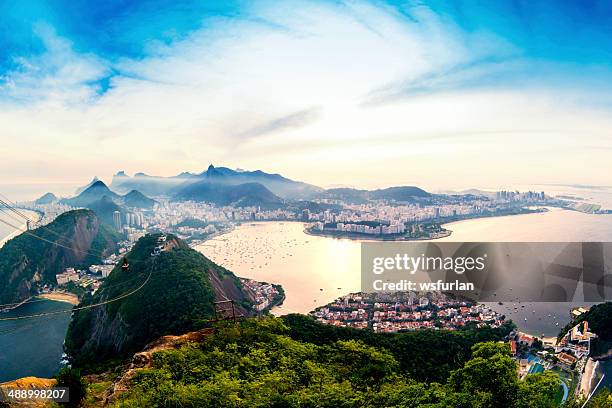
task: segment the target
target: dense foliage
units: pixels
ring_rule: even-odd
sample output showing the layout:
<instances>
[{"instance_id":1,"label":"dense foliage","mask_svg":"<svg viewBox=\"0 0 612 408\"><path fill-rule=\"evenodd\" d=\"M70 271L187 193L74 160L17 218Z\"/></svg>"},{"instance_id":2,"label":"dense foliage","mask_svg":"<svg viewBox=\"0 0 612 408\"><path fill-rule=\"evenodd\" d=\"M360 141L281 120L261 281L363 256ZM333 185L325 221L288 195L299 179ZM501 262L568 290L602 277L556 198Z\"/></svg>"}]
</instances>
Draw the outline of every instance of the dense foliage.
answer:
<instances>
[{"instance_id":1,"label":"dense foliage","mask_svg":"<svg viewBox=\"0 0 612 408\"><path fill-rule=\"evenodd\" d=\"M69 402L61 404L71 407L77 407L86 395L87 384L81 376L80 370L67 367L61 369L56 377L57 381L56 387L67 387L69 390Z\"/></svg>"},{"instance_id":2,"label":"dense foliage","mask_svg":"<svg viewBox=\"0 0 612 408\"><path fill-rule=\"evenodd\" d=\"M511 357L507 345L493 342L480 343L473 346L470 359L453 371L447 381L426 383L415 380L411 374L415 371L402 366L395 354L380 345L372 345L343 332L344 339L315 342L291 338L292 329L280 319L269 317L260 320L250 319L234 326L218 327L216 333L200 344L193 344L177 350L165 351L154 354L153 366L138 372L132 380L132 387L116 404L125 407L331 407L494 407L541 408L554 407L554 397L560 385L557 375L551 373L530 375L523 382L517 379L516 364ZM414 365L421 370L428 370L415 361Z\"/></svg>"},{"instance_id":3,"label":"dense foliage","mask_svg":"<svg viewBox=\"0 0 612 408\"><path fill-rule=\"evenodd\" d=\"M293 339L313 343L319 345L328 345L340 340L356 339L374 347L382 347L391 352L403 371L415 379L422 381L445 381L451 371L460 367L471 357L471 347L480 342L495 341L503 339L515 326L511 323L497 329L487 328L468 328L459 331L437 330L422 330L405 333L397 333L377 334L370 330L365 330L324 325L307 316L296 314L292 314L283 318L289 328L289 334Z\"/></svg>"}]
</instances>

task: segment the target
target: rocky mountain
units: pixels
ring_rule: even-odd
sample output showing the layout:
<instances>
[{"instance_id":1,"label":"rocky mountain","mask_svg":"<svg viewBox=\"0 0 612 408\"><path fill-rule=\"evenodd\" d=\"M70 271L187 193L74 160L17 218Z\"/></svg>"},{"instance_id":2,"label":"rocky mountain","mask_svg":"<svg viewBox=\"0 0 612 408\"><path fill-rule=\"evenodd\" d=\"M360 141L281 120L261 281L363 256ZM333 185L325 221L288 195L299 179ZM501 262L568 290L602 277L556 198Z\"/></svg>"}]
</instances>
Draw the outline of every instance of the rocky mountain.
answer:
<instances>
[{"instance_id":1,"label":"rocky mountain","mask_svg":"<svg viewBox=\"0 0 612 408\"><path fill-rule=\"evenodd\" d=\"M314 185L292 180L284 177L279 174L272 174L264 172L260 170L250 171L240 171L234 170L224 167L215 167L211 164L206 171L200 174L199 178L221 184L234 185L249 183L258 183L264 186L273 193L278 196L285 199L310 199L324 190Z\"/></svg>"},{"instance_id":2,"label":"rocky mountain","mask_svg":"<svg viewBox=\"0 0 612 408\"><path fill-rule=\"evenodd\" d=\"M257 183L249 183L234 185L221 184L213 181L206 180L202 180L197 182L189 184L185 187L177 191L174 195L174 200L189 200L207 202L222 206L230 204L237 207L255 206L259 206L263 208L277 208L283 205L283 200L267 189L264 185Z\"/></svg>"},{"instance_id":3,"label":"rocky mountain","mask_svg":"<svg viewBox=\"0 0 612 408\"><path fill-rule=\"evenodd\" d=\"M120 299L102 306L75 312L67 333L65 345L69 354L77 364L85 364L123 356L141 349L150 342L166 334L179 334L199 328L215 316L215 300L234 299L237 314L247 315L251 308L251 303L238 278L231 272L217 265L170 234L162 243L160 234L142 237L126 256L130 265L128 271L124 271L120 266L116 267L94 295L83 300L81 306L92 305L118 298ZM152 255L157 245L163 246L160 254Z\"/></svg>"},{"instance_id":4,"label":"rocky mountain","mask_svg":"<svg viewBox=\"0 0 612 408\"><path fill-rule=\"evenodd\" d=\"M75 197L62 200L63 203L76 207L88 207L89 204L101 200L105 196L114 201L119 201L121 197L109 189L104 182L98 180L91 185Z\"/></svg>"},{"instance_id":5,"label":"rocky mountain","mask_svg":"<svg viewBox=\"0 0 612 408\"><path fill-rule=\"evenodd\" d=\"M74 194L77 195L81 194L84 191L90 187L100 179L96 176L94 176L92 180L87 184L76 189Z\"/></svg>"},{"instance_id":6,"label":"rocky mountain","mask_svg":"<svg viewBox=\"0 0 612 408\"><path fill-rule=\"evenodd\" d=\"M56 284L55 275L68 267L77 267L100 261L101 256L106 256L113 252L119 237L111 230L102 225L94 212L87 210L76 210L62 214L51 223L45 226L20 235L7 242L0 250L0 304L18 302L29 297L33 294L34 289L45 284Z\"/></svg>"},{"instance_id":7,"label":"rocky mountain","mask_svg":"<svg viewBox=\"0 0 612 408\"><path fill-rule=\"evenodd\" d=\"M156 201L147 197L138 190L132 190L122 198L124 206L135 208L147 209L151 209L155 205Z\"/></svg>"},{"instance_id":8,"label":"rocky mountain","mask_svg":"<svg viewBox=\"0 0 612 408\"><path fill-rule=\"evenodd\" d=\"M35 204L40 205L50 204L58 201L58 198L52 193L48 192L34 201Z\"/></svg>"},{"instance_id":9,"label":"rocky mountain","mask_svg":"<svg viewBox=\"0 0 612 408\"><path fill-rule=\"evenodd\" d=\"M112 199L105 195L98 200L88 203L86 207L94 211L102 223L103 223L110 227L114 228L114 219L113 219L115 211L121 212L123 218L127 210L123 207L115 203Z\"/></svg>"},{"instance_id":10,"label":"rocky mountain","mask_svg":"<svg viewBox=\"0 0 612 408\"><path fill-rule=\"evenodd\" d=\"M117 191L126 192L133 189L137 189L145 194L156 196L161 195L173 196L178 192L184 189L190 184L206 181L221 185L232 186L244 184L257 183L262 185L276 195L284 199L309 199L321 193L323 189L309 184L289 179L277 174L271 174L259 170L253 171L235 170L224 167L216 167L210 165L207 170L199 174L185 172L172 177L166 177L150 176L143 173L138 173L131 177L122 172L116 174L111 185Z\"/></svg>"},{"instance_id":11,"label":"rocky mountain","mask_svg":"<svg viewBox=\"0 0 612 408\"><path fill-rule=\"evenodd\" d=\"M99 217L101 221L109 225L114 225L113 220L113 212L118 211L123 215L129 210L125 207L147 209L151 209L156 202L143 194L137 190L133 190L123 196L119 195L108 188L104 182L98 180L85 190L75 197L61 200L63 203L77 207L85 207L94 210Z\"/></svg>"}]
</instances>

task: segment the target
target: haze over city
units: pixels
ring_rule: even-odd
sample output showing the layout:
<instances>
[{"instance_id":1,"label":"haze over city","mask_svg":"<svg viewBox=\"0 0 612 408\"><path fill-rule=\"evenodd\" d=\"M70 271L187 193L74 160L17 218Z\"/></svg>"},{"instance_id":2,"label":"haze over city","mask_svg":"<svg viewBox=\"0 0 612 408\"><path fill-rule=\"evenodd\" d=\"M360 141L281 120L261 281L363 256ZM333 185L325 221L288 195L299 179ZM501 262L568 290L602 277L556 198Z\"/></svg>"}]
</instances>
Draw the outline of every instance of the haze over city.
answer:
<instances>
[{"instance_id":1,"label":"haze over city","mask_svg":"<svg viewBox=\"0 0 612 408\"><path fill-rule=\"evenodd\" d=\"M524 2L468 3L451 7L445 2L391 4L383 2L221 2L214 4L187 2L123 6L115 2L92 3L79 0L58 8L39 2L3 3L5 26L0 37L0 120L2 132L0 171L2 184L53 183L83 184L95 175L107 180L119 170L169 176L185 171L201 172L210 164L264 170L321 186L340 185L367 187L413 184L435 189L506 185L512 183L560 183L609 185L612 122L610 118L610 5L598 2L577 5Z\"/></svg>"}]
</instances>

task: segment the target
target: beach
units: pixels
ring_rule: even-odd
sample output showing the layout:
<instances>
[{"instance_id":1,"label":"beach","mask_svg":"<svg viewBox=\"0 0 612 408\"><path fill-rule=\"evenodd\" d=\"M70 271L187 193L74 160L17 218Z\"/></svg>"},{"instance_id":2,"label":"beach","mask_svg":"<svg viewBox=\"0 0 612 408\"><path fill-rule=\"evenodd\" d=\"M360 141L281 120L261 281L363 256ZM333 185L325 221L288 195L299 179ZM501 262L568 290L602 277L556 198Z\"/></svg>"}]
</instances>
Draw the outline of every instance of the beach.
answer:
<instances>
[{"instance_id":1,"label":"beach","mask_svg":"<svg viewBox=\"0 0 612 408\"><path fill-rule=\"evenodd\" d=\"M67 292L55 291L53 292L45 293L37 295L36 297L39 298L55 301L67 303L74 305L78 305L79 301L78 296L75 294Z\"/></svg>"},{"instance_id":2,"label":"beach","mask_svg":"<svg viewBox=\"0 0 612 408\"><path fill-rule=\"evenodd\" d=\"M586 363L582 374L578 393L586 397L590 395L595 385L594 382L599 364L599 362L592 359L593 358L588 358Z\"/></svg>"}]
</instances>

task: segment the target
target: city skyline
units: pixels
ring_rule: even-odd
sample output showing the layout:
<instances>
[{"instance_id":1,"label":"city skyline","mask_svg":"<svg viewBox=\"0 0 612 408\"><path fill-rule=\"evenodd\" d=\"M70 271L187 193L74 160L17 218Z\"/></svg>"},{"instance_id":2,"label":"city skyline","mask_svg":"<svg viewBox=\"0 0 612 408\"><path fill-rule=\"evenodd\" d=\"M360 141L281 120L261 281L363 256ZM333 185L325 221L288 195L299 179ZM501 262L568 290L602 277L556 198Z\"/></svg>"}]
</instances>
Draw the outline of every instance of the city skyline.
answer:
<instances>
[{"instance_id":1,"label":"city skyline","mask_svg":"<svg viewBox=\"0 0 612 408\"><path fill-rule=\"evenodd\" d=\"M108 182L118 170L171 177L183 171L202 172L209 164L275 173L324 187L339 185L366 189L405 184L441 189L547 183L609 185L612 122L610 118L611 58L610 5L602 3L552 5L542 2L449 5L445 2L222 2L203 5L199 2L71 2L69 7L37 1L14 4L3 2L3 30L0 42L0 122L3 128L0 168L0 185L40 183L82 185L95 175Z\"/></svg>"}]
</instances>

